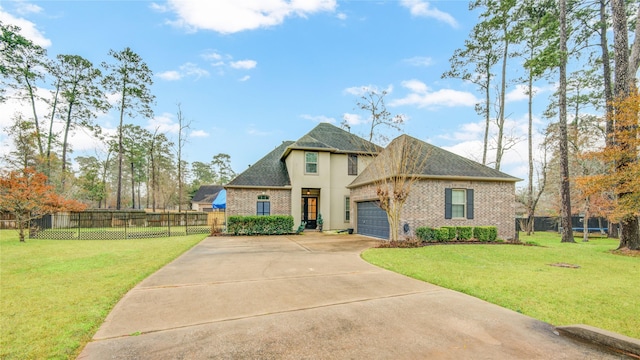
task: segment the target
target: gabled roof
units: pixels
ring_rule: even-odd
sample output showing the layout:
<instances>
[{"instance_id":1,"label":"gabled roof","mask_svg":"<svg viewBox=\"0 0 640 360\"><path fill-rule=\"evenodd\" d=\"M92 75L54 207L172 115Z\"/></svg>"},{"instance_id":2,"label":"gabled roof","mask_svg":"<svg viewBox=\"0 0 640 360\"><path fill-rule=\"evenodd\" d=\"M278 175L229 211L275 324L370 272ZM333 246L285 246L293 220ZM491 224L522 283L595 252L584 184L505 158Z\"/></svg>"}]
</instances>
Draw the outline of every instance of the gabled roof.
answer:
<instances>
[{"instance_id":1,"label":"gabled roof","mask_svg":"<svg viewBox=\"0 0 640 360\"><path fill-rule=\"evenodd\" d=\"M292 141L285 141L249 168L237 176L225 186L230 188L237 187L285 187L291 185L289 175L284 161L281 157L287 147L294 143Z\"/></svg>"},{"instance_id":2,"label":"gabled roof","mask_svg":"<svg viewBox=\"0 0 640 360\"><path fill-rule=\"evenodd\" d=\"M380 152L380 147L351 133L328 123L320 123L313 129L288 147L281 156L285 159L291 150L315 150L344 153L369 154Z\"/></svg>"},{"instance_id":3,"label":"gabled roof","mask_svg":"<svg viewBox=\"0 0 640 360\"><path fill-rule=\"evenodd\" d=\"M397 154L405 149L412 151L408 156L416 156L416 163L422 165L414 174L426 178L435 178L461 180L475 180L516 182L522 180L517 178L430 144L407 135L401 135L390 143L373 161L348 187L351 188L371 183L383 177L392 175L386 166L381 165L389 162L389 157L393 154ZM403 141L408 141L407 145L403 147Z\"/></svg>"},{"instance_id":4,"label":"gabled roof","mask_svg":"<svg viewBox=\"0 0 640 360\"><path fill-rule=\"evenodd\" d=\"M220 185L201 185L197 192L194 195L191 201L193 203L211 203L215 200L218 195L220 191L224 189L224 187Z\"/></svg>"}]
</instances>

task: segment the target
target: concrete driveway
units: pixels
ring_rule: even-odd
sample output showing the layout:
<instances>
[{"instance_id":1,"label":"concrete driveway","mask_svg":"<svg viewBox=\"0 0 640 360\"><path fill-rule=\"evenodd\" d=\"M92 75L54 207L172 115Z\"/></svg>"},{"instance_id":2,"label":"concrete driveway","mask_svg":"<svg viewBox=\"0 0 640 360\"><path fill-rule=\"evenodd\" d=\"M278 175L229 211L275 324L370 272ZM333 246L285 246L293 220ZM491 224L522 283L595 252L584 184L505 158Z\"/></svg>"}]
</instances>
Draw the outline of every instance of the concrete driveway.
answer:
<instances>
[{"instance_id":1,"label":"concrete driveway","mask_svg":"<svg viewBox=\"0 0 640 360\"><path fill-rule=\"evenodd\" d=\"M552 326L472 297L377 268L360 259L360 252L377 242L357 235L325 235L318 233L307 233L300 236L254 237L213 237L207 239L136 286L119 302L78 359L428 359L614 359L619 357L556 335Z\"/></svg>"}]
</instances>

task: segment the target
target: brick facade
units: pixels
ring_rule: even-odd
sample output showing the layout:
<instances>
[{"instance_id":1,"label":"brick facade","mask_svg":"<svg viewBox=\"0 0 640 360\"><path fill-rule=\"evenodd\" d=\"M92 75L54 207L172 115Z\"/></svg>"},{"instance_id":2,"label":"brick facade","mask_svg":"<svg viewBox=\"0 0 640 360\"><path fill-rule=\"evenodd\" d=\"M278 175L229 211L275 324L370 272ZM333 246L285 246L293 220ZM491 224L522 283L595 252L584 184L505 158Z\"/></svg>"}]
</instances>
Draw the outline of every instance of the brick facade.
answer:
<instances>
[{"instance_id":1,"label":"brick facade","mask_svg":"<svg viewBox=\"0 0 640 360\"><path fill-rule=\"evenodd\" d=\"M255 189L233 188L227 188L227 216L240 215L244 216L257 214L257 203L259 195L265 195L269 196L270 206L270 215L291 215L291 190L287 189Z\"/></svg>"},{"instance_id":2,"label":"brick facade","mask_svg":"<svg viewBox=\"0 0 640 360\"><path fill-rule=\"evenodd\" d=\"M438 227L443 226L496 226L498 230L498 237L505 240L515 238L515 182L487 181L435 180L421 180L414 184L408 199L403 208L401 216L401 224L408 223L411 231L407 234L400 230L400 238L413 236L416 228L422 226ZM445 219L444 213L445 205L445 188L462 189L474 189L474 219ZM351 189L351 208L354 214L357 210L356 202L371 200L377 200L375 188L373 184ZM357 220L357 214L354 215L352 221Z\"/></svg>"}]
</instances>

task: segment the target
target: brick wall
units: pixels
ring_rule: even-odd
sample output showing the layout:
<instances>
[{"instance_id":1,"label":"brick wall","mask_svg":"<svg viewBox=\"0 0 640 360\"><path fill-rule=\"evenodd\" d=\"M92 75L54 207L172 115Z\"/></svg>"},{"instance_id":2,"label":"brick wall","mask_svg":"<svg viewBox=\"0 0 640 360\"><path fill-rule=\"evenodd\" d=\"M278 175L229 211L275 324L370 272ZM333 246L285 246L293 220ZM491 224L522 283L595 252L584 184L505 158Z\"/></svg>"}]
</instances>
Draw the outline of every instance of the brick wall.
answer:
<instances>
[{"instance_id":1,"label":"brick wall","mask_svg":"<svg viewBox=\"0 0 640 360\"><path fill-rule=\"evenodd\" d=\"M291 215L291 191L287 189L245 189L229 188L227 191L227 200L226 208L227 216L240 215L246 216L249 215L256 215L257 209L258 195L268 195L270 203L270 211L271 215Z\"/></svg>"},{"instance_id":2,"label":"brick wall","mask_svg":"<svg viewBox=\"0 0 640 360\"><path fill-rule=\"evenodd\" d=\"M408 223L410 227L409 236L413 236L416 228L422 226L438 227L443 226L496 226L498 230L498 237L502 239L512 239L515 235L515 184L511 182L459 181L451 180L423 180L414 184L409 197L403 208L401 216L401 224ZM466 189L474 189L474 219L444 219L445 198L445 188ZM370 185L351 190L352 209L356 209L356 201L377 200L374 186ZM408 235L400 230L400 239Z\"/></svg>"}]
</instances>

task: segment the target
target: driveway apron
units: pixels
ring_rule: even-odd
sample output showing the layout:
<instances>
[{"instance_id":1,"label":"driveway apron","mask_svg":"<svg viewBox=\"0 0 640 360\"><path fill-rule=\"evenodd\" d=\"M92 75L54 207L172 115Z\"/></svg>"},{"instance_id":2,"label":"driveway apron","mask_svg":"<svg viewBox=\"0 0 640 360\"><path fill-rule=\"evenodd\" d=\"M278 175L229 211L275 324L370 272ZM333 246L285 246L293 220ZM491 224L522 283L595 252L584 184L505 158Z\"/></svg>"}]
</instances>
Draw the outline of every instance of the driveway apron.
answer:
<instances>
[{"instance_id":1,"label":"driveway apron","mask_svg":"<svg viewBox=\"0 0 640 360\"><path fill-rule=\"evenodd\" d=\"M551 325L472 297L390 272L366 263L359 257L362 250L375 245L377 241L356 235L325 235L318 232L295 236L249 237L210 237L142 282L124 296L80 355L79 359L408 359L612 359L619 357L557 335Z\"/></svg>"}]
</instances>

